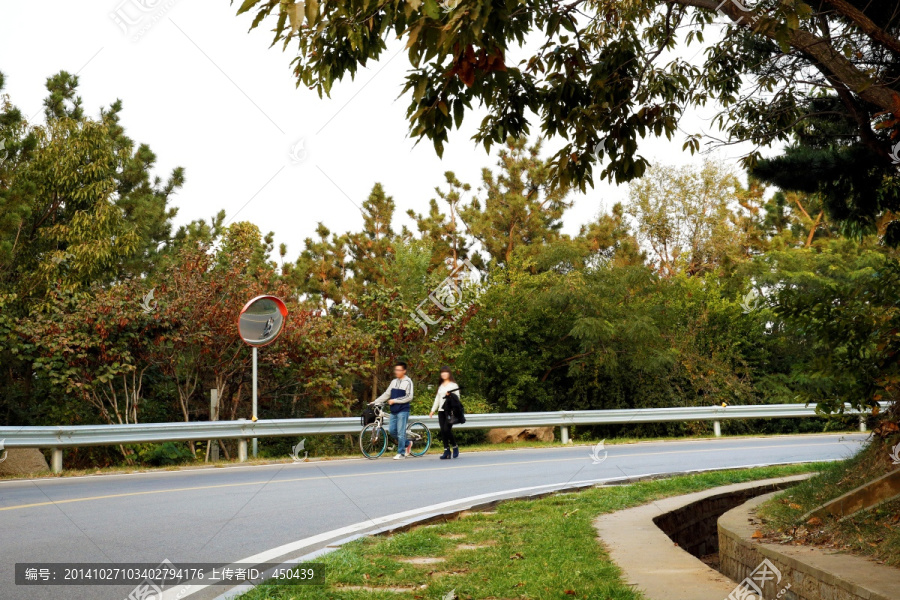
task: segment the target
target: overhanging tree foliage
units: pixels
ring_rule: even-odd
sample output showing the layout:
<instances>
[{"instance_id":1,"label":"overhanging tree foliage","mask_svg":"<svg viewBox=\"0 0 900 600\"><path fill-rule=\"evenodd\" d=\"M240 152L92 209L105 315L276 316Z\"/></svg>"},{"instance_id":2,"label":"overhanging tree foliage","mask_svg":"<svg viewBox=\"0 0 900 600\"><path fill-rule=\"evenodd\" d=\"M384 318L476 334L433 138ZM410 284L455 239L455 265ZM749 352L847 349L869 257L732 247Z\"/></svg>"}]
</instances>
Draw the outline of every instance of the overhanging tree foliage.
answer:
<instances>
[{"instance_id":1,"label":"overhanging tree foliage","mask_svg":"<svg viewBox=\"0 0 900 600\"><path fill-rule=\"evenodd\" d=\"M334 83L383 55L395 37L404 39L411 67L405 89L410 98L409 117L412 136L430 138L440 154L451 129L459 126L467 110L478 104L489 110L475 137L487 147L530 132L534 114L543 136L561 135L568 143L553 157L554 175L560 183L593 183L595 164L603 163L599 175L621 182L641 175L649 162L638 153L638 140L649 135L674 137L685 109L718 100L724 107L717 120L732 141L750 140L758 145L788 139L796 125L822 112L810 99L828 93L841 99L830 107L856 123L855 136L883 163L889 162L890 140L897 134L900 111L900 23L897 4L889 0L846 0L743 2L712 0L443 0L349 0L344 2L243 0L237 13L255 12L251 28L266 24L274 29L274 43L297 47L294 70L298 83L327 95ZM706 44L699 65L670 53L678 45ZM541 41L533 54L521 49L527 38ZM684 146L696 150L700 139L689 134Z\"/></svg>"}]
</instances>

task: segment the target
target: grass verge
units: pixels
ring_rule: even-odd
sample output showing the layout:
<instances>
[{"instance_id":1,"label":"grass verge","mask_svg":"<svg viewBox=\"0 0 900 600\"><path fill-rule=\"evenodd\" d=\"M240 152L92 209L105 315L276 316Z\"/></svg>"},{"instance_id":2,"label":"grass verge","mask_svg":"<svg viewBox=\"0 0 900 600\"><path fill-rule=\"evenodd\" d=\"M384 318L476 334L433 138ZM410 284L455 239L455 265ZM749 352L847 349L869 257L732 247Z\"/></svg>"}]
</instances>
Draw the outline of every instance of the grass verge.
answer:
<instances>
[{"instance_id":1,"label":"grass verge","mask_svg":"<svg viewBox=\"0 0 900 600\"><path fill-rule=\"evenodd\" d=\"M241 600L321 600L338 598L352 600L438 600L457 597L462 600L553 599L641 600L642 596L622 581L619 571L598 542L592 521L599 515L674 496L745 481L791 475L818 469L820 465L790 465L698 474L620 486L603 487L527 501L512 501L500 504L494 512L472 513L438 525L426 525L400 534L364 538L316 561L327 565L327 584L318 586L294 586L266 583L241 596Z\"/></svg>"},{"instance_id":2,"label":"grass verge","mask_svg":"<svg viewBox=\"0 0 900 600\"><path fill-rule=\"evenodd\" d=\"M843 494L896 468L890 458L890 445L876 438L860 452L848 460L824 465L817 476L788 489L761 506L757 512L763 523L762 531L767 541L785 544L812 545L869 557L880 563L900 567L900 500L895 500L856 514L841 522L833 518L801 520L805 514L826 502Z\"/></svg>"}]
</instances>

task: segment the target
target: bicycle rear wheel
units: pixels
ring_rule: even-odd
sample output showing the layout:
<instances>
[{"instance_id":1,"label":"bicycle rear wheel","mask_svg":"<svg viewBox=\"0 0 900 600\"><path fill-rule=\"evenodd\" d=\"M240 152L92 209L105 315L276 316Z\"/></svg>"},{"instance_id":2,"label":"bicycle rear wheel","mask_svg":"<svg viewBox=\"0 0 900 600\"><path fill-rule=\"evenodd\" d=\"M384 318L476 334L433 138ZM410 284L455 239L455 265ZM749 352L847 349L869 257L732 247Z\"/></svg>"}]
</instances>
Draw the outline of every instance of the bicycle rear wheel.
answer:
<instances>
[{"instance_id":1,"label":"bicycle rear wheel","mask_svg":"<svg viewBox=\"0 0 900 600\"><path fill-rule=\"evenodd\" d=\"M387 445L387 435L384 429L372 423L364 427L361 432L359 442L362 453L366 458L373 459L380 457L385 452Z\"/></svg>"},{"instance_id":2,"label":"bicycle rear wheel","mask_svg":"<svg viewBox=\"0 0 900 600\"><path fill-rule=\"evenodd\" d=\"M411 455L418 457L424 455L430 447L431 441L431 432L422 422L415 422L407 426L406 436L407 442L412 442Z\"/></svg>"}]
</instances>

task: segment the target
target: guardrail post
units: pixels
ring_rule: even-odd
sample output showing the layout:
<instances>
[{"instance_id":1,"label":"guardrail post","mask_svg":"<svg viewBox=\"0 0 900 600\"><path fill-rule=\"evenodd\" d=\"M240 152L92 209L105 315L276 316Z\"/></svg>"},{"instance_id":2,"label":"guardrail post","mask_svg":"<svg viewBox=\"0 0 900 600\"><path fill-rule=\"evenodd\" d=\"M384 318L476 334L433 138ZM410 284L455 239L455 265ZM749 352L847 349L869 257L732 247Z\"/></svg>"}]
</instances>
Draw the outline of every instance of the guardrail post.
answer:
<instances>
[{"instance_id":1,"label":"guardrail post","mask_svg":"<svg viewBox=\"0 0 900 600\"><path fill-rule=\"evenodd\" d=\"M63 469L63 450L60 448L53 448L51 455L51 471L54 473L61 473Z\"/></svg>"},{"instance_id":2,"label":"guardrail post","mask_svg":"<svg viewBox=\"0 0 900 600\"><path fill-rule=\"evenodd\" d=\"M713 423L714 429L714 433L715 437L721 437L721 426L720 421L714 421Z\"/></svg>"},{"instance_id":3,"label":"guardrail post","mask_svg":"<svg viewBox=\"0 0 900 600\"><path fill-rule=\"evenodd\" d=\"M561 440L562 444L568 444L570 440L569 439L569 427L567 426L561 426Z\"/></svg>"},{"instance_id":4,"label":"guardrail post","mask_svg":"<svg viewBox=\"0 0 900 600\"><path fill-rule=\"evenodd\" d=\"M239 438L238 441L238 462L246 462L248 457L248 442L247 438ZM237 420L240 421L246 421L245 417ZM243 433L244 426L242 424L241 428Z\"/></svg>"},{"instance_id":5,"label":"guardrail post","mask_svg":"<svg viewBox=\"0 0 900 600\"><path fill-rule=\"evenodd\" d=\"M218 421L218 390L214 388L210 390L210 421ZM217 462L219 459L219 440L209 440L207 448L207 458L213 462Z\"/></svg>"},{"instance_id":6,"label":"guardrail post","mask_svg":"<svg viewBox=\"0 0 900 600\"><path fill-rule=\"evenodd\" d=\"M866 416L863 412L859 417L859 431L861 432L865 432L867 431L866 422Z\"/></svg>"}]
</instances>

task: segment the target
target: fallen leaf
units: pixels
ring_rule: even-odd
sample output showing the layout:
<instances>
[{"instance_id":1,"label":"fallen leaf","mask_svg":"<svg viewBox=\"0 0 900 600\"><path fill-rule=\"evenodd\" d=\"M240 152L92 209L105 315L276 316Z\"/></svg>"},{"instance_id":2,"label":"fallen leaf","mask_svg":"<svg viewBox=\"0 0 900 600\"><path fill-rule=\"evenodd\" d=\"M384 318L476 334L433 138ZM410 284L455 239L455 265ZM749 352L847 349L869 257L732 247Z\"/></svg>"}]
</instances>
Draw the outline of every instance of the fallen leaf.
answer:
<instances>
[{"instance_id":1,"label":"fallen leaf","mask_svg":"<svg viewBox=\"0 0 900 600\"><path fill-rule=\"evenodd\" d=\"M881 437L885 438L899 431L900 431L900 427L894 422L885 420L873 429L873 433Z\"/></svg>"},{"instance_id":2,"label":"fallen leaf","mask_svg":"<svg viewBox=\"0 0 900 600\"><path fill-rule=\"evenodd\" d=\"M577 593L573 590L565 590L563 594L575 596L576 594Z\"/></svg>"},{"instance_id":3,"label":"fallen leaf","mask_svg":"<svg viewBox=\"0 0 900 600\"><path fill-rule=\"evenodd\" d=\"M796 510L801 510L802 508L802 506L796 503L791 503L790 502L789 507Z\"/></svg>"},{"instance_id":4,"label":"fallen leaf","mask_svg":"<svg viewBox=\"0 0 900 600\"><path fill-rule=\"evenodd\" d=\"M755 530L751 537L754 539L759 539L763 537L763 535L761 531L757 529L758 530Z\"/></svg>"},{"instance_id":5,"label":"fallen leaf","mask_svg":"<svg viewBox=\"0 0 900 600\"><path fill-rule=\"evenodd\" d=\"M807 522L808 526L809 525L817 526L822 524L822 520L818 517L811 517Z\"/></svg>"},{"instance_id":6,"label":"fallen leaf","mask_svg":"<svg viewBox=\"0 0 900 600\"><path fill-rule=\"evenodd\" d=\"M520 553L517 552L510 556L510 560L524 559L524 556Z\"/></svg>"}]
</instances>

